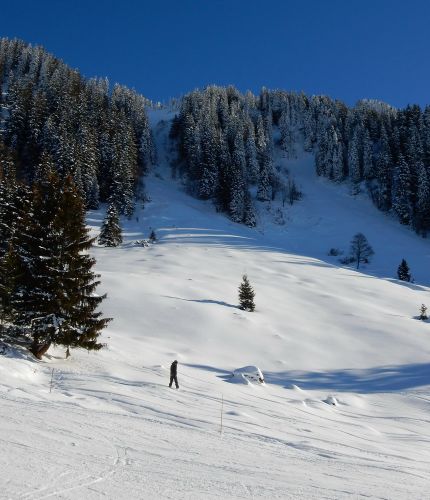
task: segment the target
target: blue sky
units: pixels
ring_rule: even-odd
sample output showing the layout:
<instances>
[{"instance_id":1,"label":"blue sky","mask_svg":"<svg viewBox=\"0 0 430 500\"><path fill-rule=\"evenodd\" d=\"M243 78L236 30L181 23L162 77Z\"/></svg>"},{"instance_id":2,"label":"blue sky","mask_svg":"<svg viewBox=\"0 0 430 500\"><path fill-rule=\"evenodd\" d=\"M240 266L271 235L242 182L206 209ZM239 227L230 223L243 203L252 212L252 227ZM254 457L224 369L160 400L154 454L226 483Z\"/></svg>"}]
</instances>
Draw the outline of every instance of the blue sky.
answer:
<instances>
[{"instance_id":1,"label":"blue sky","mask_svg":"<svg viewBox=\"0 0 430 500\"><path fill-rule=\"evenodd\" d=\"M308 0L121 0L22 0L2 2L0 6L0 36L21 38L31 43L40 44L87 76L106 76L113 82L119 82L134 88L153 100L164 100L212 83L223 85L232 84L243 90L258 92L261 86L302 91L312 94L326 94L353 104L361 97L382 99L396 106L404 106L409 103L430 104L430 67L428 54L430 46L430 2L423 0Z\"/></svg>"}]
</instances>

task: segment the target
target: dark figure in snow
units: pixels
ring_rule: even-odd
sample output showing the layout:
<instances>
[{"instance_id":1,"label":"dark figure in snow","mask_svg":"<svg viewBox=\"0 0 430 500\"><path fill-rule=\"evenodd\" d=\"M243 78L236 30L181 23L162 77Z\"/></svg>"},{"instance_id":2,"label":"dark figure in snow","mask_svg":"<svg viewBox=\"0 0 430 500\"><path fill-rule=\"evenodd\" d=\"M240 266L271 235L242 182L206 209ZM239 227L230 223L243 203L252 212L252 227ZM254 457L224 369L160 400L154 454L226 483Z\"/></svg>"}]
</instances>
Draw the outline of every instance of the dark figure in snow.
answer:
<instances>
[{"instance_id":1,"label":"dark figure in snow","mask_svg":"<svg viewBox=\"0 0 430 500\"><path fill-rule=\"evenodd\" d=\"M172 386L174 380L177 390L179 387L177 376L177 367L178 361L176 360L171 364L170 371L170 380L169 387L173 387Z\"/></svg>"}]
</instances>

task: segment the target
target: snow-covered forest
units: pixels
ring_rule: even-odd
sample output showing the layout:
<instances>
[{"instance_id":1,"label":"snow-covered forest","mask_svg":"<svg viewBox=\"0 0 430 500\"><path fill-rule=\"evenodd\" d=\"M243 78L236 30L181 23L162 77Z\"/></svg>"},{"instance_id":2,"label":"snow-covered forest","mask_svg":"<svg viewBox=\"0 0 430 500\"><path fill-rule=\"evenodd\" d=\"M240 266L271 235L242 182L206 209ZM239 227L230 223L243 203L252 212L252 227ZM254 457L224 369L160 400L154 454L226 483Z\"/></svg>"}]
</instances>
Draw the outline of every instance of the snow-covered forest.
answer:
<instances>
[{"instance_id":1,"label":"snow-covered forest","mask_svg":"<svg viewBox=\"0 0 430 500\"><path fill-rule=\"evenodd\" d=\"M385 103L364 99L352 107L331 98L263 88L258 95L213 85L166 104L154 104L136 92L103 79L87 79L42 49L17 40L0 40L0 376L0 497L10 498L391 498L427 498L429 484L430 325L427 316L430 276L428 269L430 214L430 107L397 109ZM178 360L179 391L168 387L171 361Z\"/></svg>"}]
</instances>

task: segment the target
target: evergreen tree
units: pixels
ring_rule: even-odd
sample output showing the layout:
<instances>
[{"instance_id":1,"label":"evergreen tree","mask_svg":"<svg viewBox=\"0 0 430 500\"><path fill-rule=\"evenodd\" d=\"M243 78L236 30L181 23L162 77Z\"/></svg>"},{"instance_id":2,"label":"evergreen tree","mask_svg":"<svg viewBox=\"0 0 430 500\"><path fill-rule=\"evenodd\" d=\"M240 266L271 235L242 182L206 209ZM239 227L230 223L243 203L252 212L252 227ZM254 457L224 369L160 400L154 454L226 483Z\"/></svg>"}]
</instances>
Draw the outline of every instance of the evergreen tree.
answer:
<instances>
[{"instance_id":1,"label":"evergreen tree","mask_svg":"<svg viewBox=\"0 0 430 500\"><path fill-rule=\"evenodd\" d=\"M247 176L250 183L256 183L258 179L259 168L257 156L257 150L255 142L255 137L254 126L251 120L249 120L246 131L247 131L247 136L245 142L245 150L246 162Z\"/></svg>"},{"instance_id":2,"label":"evergreen tree","mask_svg":"<svg viewBox=\"0 0 430 500\"><path fill-rule=\"evenodd\" d=\"M80 197L70 175L64 182L58 211L53 221L53 225L60 239L58 279L62 289L59 299L59 313L62 321L58 321L59 327L53 340L57 344L66 346L69 354L69 347L77 347L89 350L98 350L103 346L97 341L101 331L111 319L101 317L102 313L96 310L107 295L97 296L95 291L100 282L96 279L100 277L92 271L96 260L86 253L95 241L87 235L89 231L85 224L85 213L83 201Z\"/></svg>"},{"instance_id":3,"label":"evergreen tree","mask_svg":"<svg viewBox=\"0 0 430 500\"><path fill-rule=\"evenodd\" d=\"M375 174L374 175L373 156L373 146L370 137L369 132L367 128L365 128L363 138L362 154L363 154L362 160L363 170L363 175L365 179L369 180L373 178Z\"/></svg>"},{"instance_id":4,"label":"evergreen tree","mask_svg":"<svg viewBox=\"0 0 430 500\"><path fill-rule=\"evenodd\" d=\"M410 282L411 278L410 269L405 259L402 259L402 260L397 270L398 279L404 281Z\"/></svg>"},{"instance_id":5,"label":"evergreen tree","mask_svg":"<svg viewBox=\"0 0 430 500\"><path fill-rule=\"evenodd\" d=\"M249 282L247 275L244 275L241 283L239 287L239 305L240 309L251 312L255 310L255 305L254 301L255 293L252 287Z\"/></svg>"},{"instance_id":6,"label":"evergreen tree","mask_svg":"<svg viewBox=\"0 0 430 500\"><path fill-rule=\"evenodd\" d=\"M354 134L348 146L348 166L349 174L351 181L353 185L353 191L354 193L358 191L358 186L361 180L360 164L359 160L358 147L358 136L357 131L354 131Z\"/></svg>"},{"instance_id":7,"label":"evergreen tree","mask_svg":"<svg viewBox=\"0 0 430 500\"><path fill-rule=\"evenodd\" d=\"M392 184L391 161L391 155L388 141L388 137L384 126L381 133L380 148L376 164L377 176L379 183L379 189L378 206L382 211L387 211L391 208L392 202L392 197L391 188Z\"/></svg>"},{"instance_id":8,"label":"evergreen tree","mask_svg":"<svg viewBox=\"0 0 430 500\"><path fill-rule=\"evenodd\" d=\"M245 190L244 201L244 213L243 222L246 226L251 227L255 227L257 223L256 215L254 206L252 200L252 198L250 194L248 189Z\"/></svg>"},{"instance_id":9,"label":"evergreen tree","mask_svg":"<svg viewBox=\"0 0 430 500\"><path fill-rule=\"evenodd\" d=\"M106 216L103 222L98 240L99 244L104 246L111 247L116 247L122 243L122 234L118 212L114 203L111 203L107 210Z\"/></svg>"},{"instance_id":10,"label":"evergreen tree","mask_svg":"<svg viewBox=\"0 0 430 500\"><path fill-rule=\"evenodd\" d=\"M427 169L424 164L421 164L418 174L418 181L417 200L414 221L414 227L417 232L425 237L430 227L430 181Z\"/></svg>"},{"instance_id":11,"label":"evergreen tree","mask_svg":"<svg viewBox=\"0 0 430 500\"><path fill-rule=\"evenodd\" d=\"M424 321L428 319L427 310L427 306L426 308L425 304L422 304L420 308L420 312L419 319Z\"/></svg>"},{"instance_id":12,"label":"evergreen tree","mask_svg":"<svg viewBox=\"0 0 430 500\"><path fill-rule=\"evenodd\" d=\"M261 160L258 180L257 199L261 201L268 201L271 199L270 188L271 190L270 182L270 178L272 170L272 160L270 154L270 148L267 146L260 156Z\"/></svg>"},{"instance_id":13,"label":"evergreen tree","mask_svg":"<svg viewBox=\"0 0 430 500\"><path fill-rule=\"evenodd\" d=\"M1 329L5 322L13 323L16 318L15 304L13 299L18 281L20 277L19 273L20 269L19 260L11 241L10 243L7 252L0 256L0 339L1 337Z\"/></svg>"},{"instance_id":14,"label":"evergreen tree","mask_svg":"<svg viewBox=\"0 0 430 500\"><path fill-rule=\"evenodd\" d=\"M365 236L361 233L357 233L353 238L351 242L350 254L353 261L357 263L357 269L359 269L360 263L368 263L371 257L374 253L373 249L368 242Z\"/></svg>"},{"instance_id":15,"label":"evergreen tree","mask_svg":"<svg viewBox=\"0 0 430 500\"><path fill-rule=\"evenodd\" d=\"M152 229L150 234L149 236L149 240L151 243L155 243L157 241L157 237L154 229Z\"/></svg>"},{"instance_id":16,"label":"evergreen tree","mask_svg":"<svg viewBox=\"0 0 430 500\"><path fill-rule=\"evenodd\" d=\"M70 176L61 184L57 175L50 173L46 179L34 185L31 210L22 220L20 228L16 232L14 243L21 272L11 299L17 314L17 323L22 332L30 336L32 341L30 350L39 359L52 343L66 346L68 351L69 347L82 347L88 349L99 349L102 345L97 343L97 336L109 320L100 318L101 313L95 311L104 297L98 297L93 293L98 284L97 277L92 271L95 261L86 253L93 241L88 236L88 231L85 225L85 215L83 203Z\"/></svg>"},{"instance_id":17,"label":"evergreen tree","mask_svg":"<svg viewBox=\"0 0 430 500\"><path fill-rule=\"evenodd\" d=\"M394 190L392 198L393 208L402 224L408 225L411 221L412 212L411 197L411 189L410 182L411 180L409 167L402 155L399 155L399 162L395 169Z\"/></svg>"},{"instance_id":18,"label":"evergreen tree","mask_svg":"<svg viewBox=\"0 0 430 500\"><path fill-rule=\"evenodd\" d=\"M62 282L58 278L60 264L59 259L59 254L62 244L56 231L53 226L53 220L59 209L60 188L58 177L51 172L43 182L34 183L30 211L23 216L14 239L14 245L19 261L18 267L22 270L18 282L10 299L17 313L17 325L23 334L28 332L32 340L31 350L36 357L40 357L49 347L54 339L59 326L59 313L60 307L59 298L62 293Z\"/></svg>"}]
</instances>

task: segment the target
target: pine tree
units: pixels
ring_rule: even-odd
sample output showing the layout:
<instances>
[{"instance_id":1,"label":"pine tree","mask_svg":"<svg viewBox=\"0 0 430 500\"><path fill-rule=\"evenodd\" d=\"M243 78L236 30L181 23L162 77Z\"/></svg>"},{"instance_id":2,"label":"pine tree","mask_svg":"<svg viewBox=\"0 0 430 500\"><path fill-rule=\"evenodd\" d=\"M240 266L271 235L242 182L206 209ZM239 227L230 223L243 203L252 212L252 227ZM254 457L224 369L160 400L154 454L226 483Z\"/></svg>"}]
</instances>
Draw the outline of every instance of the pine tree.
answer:
<instances>
[{"instance_id":1,"label":"pine tree","mask_svg":"<svg viewBox=\"0 0 430 500\"><path fill-rule=\"evenodd\" d=\"M12 243L10 242L7 252L0 257L0 329L6 321L12 323L16 318L14 299L16 287L20 277L20 267L18 257ZM1 336L1 329L0 331L0 338Z\"/></svg>"},{"instance_id":2,"label":"pine tree","mask_svg":"<svg viewBox=\"0 0 430 500\"><path fill-rule=\"evenodd\" d=\"M387 211L391 208L392 202L392 194L391 190L392 184L391 161L391 155L388 141L388 137L384 126L381 133L380 148L376 165L377 176L379 183L379 189L378 206L380 210Z\"/></svg>"},{"instance_id":3,"label":"pine tree","mask_svg":"<svg viewBox=\"0 0 430 500\"><path fill-rule=\"evenodd\" d=\"M59 297L59 328L55 335L54 342L67 347L67 355L70 347L77 347L89 350L98 350L103 346L97 341L101 331L111 319L101 317L102 313L96 310L107 295L97 296L95 291L100 282L96 279L100 277L92 271L96 261L87 253L95 240L88 236L89 231L85 224L85 213L83 201L80 197L71 177L69 175L65 180L59 205L59 209L53 222L53 226L60 238L58 280L61 284L61 293Z\"/></svg>"},{"instance_id":4,"label":"pine tree","mask_svg":"<svg viewBox=\"0 0 430 500\"><path fill-rule=\"evenodd\" d=\"M154 229L152 229L150 234L149 236L149 240L151 243L155 243L157 241L157 237Z\"/></svg>"},{"instance_id":5,"label":"pine tree","mask_svg":"<svg viewBox=\"0 0 430 500\"><path fill-rule=\"evenodd\" d=\"M402 260L397 270L398 279L404 281L410 282L411 280L411 276L410 269L405 259L402 259Z\"/></svg>"},{"instance_id":6,"label":"pine tree","mask_svg":"<svg viewBox=\"0 0 430 500\"><path fill-rule=\"evenodd\" d=\"M122 233L119 219L119 215L115 204L111 203L107 210L106 216L103 222L98 240L99 244L104 246L111 247L116 247L122 243Z\"/></svg>"},{"instance_id":7,"label":"pine tree","mask_svg":"<svg viewBox=\"0 0 430 500\"><path fill-rule=\"evenodd\" d=\"M271 199L270 188L270 177L272 170L272 160L270 154L270 148L266 146L266 149L261 153L260 158L260 167L258 181L257 195L257 199L261 201L268 201Z\"/></svg>"},{"instance_id":8,"label":"pine tree","mask_svg":"<svg viewBox=\"0 0 430 500\"><path fill-rule=\"evenodd\" d=\"M412 212L411 197L411 188L410 183L411 179L409 167L402 155L400 155L398 164L395 169L394 188L392 199L393 208L399 218L401 224L409 225L411 221Z\"/></svg>"},{"instance_id":9,"label":"pine tree","mask_svg":"<svg viewBox=\"0 0 430 500\"><path fill-rule=\"evenodd\" d=\"M353 261L357 263L357 269L359 269L360 263L368 263L371 257L374 253L373 249L368 242L365 236L361 233L357 233L353 238L351 242L350 254Z\"/></svg>"},{"instance_id":10,"label":"pine tree","mask_svg":"<svg viewBox=\"0 0 430 500\"><path fill-rule=\"evenodd\" d=\"M424 321L428 319L427 310L427 306L426 308L425 304L422 304L420 308L420 312L419 319Z\"/></svg>"},{"instance_id":11,"label":"pine tree","mask_svg":"<svg viewBox=\"0 0 430 500\"><path fill-rule=\"evenodd\" d=\"M244 201L244 213L243 222L246 226L251 227L255 227L257 223L256 215L254 206L252 200L251 194L250 194L248 189L245 190Z\"/></svg>"},{"instance_id":12,"label":"pine tree","mask_svg":"<svg viewBox=\"0 0 430 500\"><path fill-rule=\"evenodd\" d=\"M373 154L373 146L370 137L369 132L367 128L365 128L363 136L363 145L362 150L363 158L362 156L363 174L364 178L368 180L372 179L374 177Z\"/></svg>"},{"instance_id":13,"label":"pine tree","mask_svg":"<svg viewBox=\"0 0 430 500\"><path fill-rule=\"evenodd\" d=\"M62 242L59 235L53 226L53 221L59 209L60 189L58 177L50 172L45 180L34 184L31 202L31 209L22 217L14 239L14 245L19 261L18 267L22 270L11 299L17 314L17 325L23 334L28 333L32 341L31 350L35 356L40 358L54 340L61 318L59 298L63 292L63 285L59 277Z\"/></svg>"},{"instance_id":14,"label":"pine tree","mask_svg":"<svg viewBox=\"0 0 430 500\"><path fill-rule=\"evenodd\" d=\"M358 192L358 186L361 180L361 176L359 159L358 148L358 137L356 129L348 146L348 166L349 174L351 181L353 185L353 193Z\"/></svg>"},{"instance_id":15,"label":"pine tree","mask_svg":"<svg viewBox=\"0 0 430 500\"><path fill-rule=\"evenodd\" d=\"M69 347L82 347L88 349L98 349L102 346L97 341L97 336L109 320L100 318L101 313L95 311L105 296L98 297L93 293L98 284L97 277L92 271L95 261L86 253L94 241L88 237L83 203L70 175L62 185L55 174L49 173L47 178L34 184L31 209L22 220L14 238L14 244L19 263L17 267L22 270L16 284L15 289L10 298L16 311L18 325L23 333L29 335L32 341L30 349L35 356L40 358L48 349L52 343L66 346L68 351Z\"/></svg>"},{"instance_id":16,"label":"pine tree","mask_svg":"<svg viewBox=\"0 0 430 500\"><path fill-rule=\"evenodd\" d=\"M414 223L414 227L417 232L426 238L427 233L430 228L430 181L427 169L422 163L418 173L418 178L417 201L415 209Z\"/></svg>"},{"instance_id":17,"label":"pine tree","mask_svg":"<svg viewBox=\"0 0 430 500\"><path fill-rule=\"evenodd\" d=\"M247 275L243 275L242 281L239 287L239 305L240 309L251 312L255 310L255 305L254 301L255 293L249 282Z\"/></svg>"}]
</instances>

